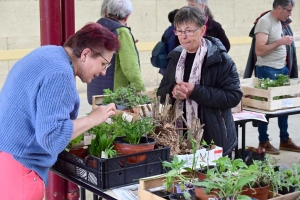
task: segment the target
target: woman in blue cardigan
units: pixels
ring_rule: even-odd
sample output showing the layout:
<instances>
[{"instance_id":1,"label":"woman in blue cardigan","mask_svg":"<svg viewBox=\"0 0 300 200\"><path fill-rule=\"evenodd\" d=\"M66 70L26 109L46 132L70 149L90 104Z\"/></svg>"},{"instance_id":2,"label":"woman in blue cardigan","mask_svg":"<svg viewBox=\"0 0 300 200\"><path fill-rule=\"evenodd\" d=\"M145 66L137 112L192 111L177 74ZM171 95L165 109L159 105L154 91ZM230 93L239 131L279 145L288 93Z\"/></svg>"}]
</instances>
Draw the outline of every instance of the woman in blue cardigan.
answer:
<instances>
[{"instance_id":1,"label":"woman in blue cardigan","mask_svg":"<svg viewBox=\"0 0 300 200\"><path fill-rule=\"evenodd\" d=\"M18 61L11 69L0 93L0 159L1 163L0 168L0 199L19 200L23 199L40 200L44 198L44 182L47 186L49 168L56 162L58 154L63 151L70 141L91 128L103 122L110 116L115 114L115 105L111 104L94 109L88 116L76 120L80 103L75 82L75 75L88 84L93 79L100 75L104 76L114 52L119 49L119 42L115 35L102 26L96 23L91 23L86 25L69 38L64 46L43 46L36 49Z\"/></svg>"}]
</instances>

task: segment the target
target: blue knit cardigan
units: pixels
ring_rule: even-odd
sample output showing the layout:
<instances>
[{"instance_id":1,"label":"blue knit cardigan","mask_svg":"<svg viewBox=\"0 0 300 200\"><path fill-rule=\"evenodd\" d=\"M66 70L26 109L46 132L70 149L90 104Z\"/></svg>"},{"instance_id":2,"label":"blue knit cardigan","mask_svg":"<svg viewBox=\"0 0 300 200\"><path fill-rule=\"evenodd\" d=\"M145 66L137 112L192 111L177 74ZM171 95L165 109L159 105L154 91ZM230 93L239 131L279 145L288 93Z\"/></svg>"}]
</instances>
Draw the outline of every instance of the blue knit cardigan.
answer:
<instances>
[{"instance_id":1,"label":"blue knit cardigan","mask_svg":"<svg viewBox=\"0 0 300 200\"><path fill-rule=\"evenodd\" d=\"M62 46L44 46L36 49L15 63L9 73L0 93L0 150L13 155L13 158L29 169L34 170L44 181L47 186L48 182L48 176L49 168L56 162L58 154L64 150L68 143L73 132L73 124L72 120L76 118L78 114L79 104L79 97L76 88L74 73L67 55Z\"/></svg>"}]
</instances>

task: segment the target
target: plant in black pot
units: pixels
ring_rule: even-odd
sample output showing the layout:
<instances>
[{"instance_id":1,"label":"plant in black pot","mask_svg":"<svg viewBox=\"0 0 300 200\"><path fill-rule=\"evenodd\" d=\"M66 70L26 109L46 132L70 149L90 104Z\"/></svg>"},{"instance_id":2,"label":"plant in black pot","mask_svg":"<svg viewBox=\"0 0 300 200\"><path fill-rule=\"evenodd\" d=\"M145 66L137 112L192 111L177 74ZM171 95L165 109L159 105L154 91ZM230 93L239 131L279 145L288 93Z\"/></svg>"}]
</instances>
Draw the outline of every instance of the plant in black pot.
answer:
<instances>
[{"instance_id":1,"label":"plant in black pot","mask_svg":"<svg viewBox=\"0 0 300 200\"><path fill-rule=\"evenodd\" d=\"M293 163L293 165L291 169L284 169L280 168L277 170L281 171L279 170L283 171L283 176L281 179L282 183L285 184L282 188L278 188L278 193L283 195L296 191L300 191L300 181L299 183L300 177L300 165L295 163Z\"/></svg>"},{"instance_id":2,"label":"plant in black pot","mask_svg":"<svg viewBox=\"0 0 300 200\"><path fill-rule=\"evenodd\" d=\"M155 119L149 117L145 117L135 120L129 121L120 115L113 123L117 124L118 128L113 132L117 135L123 135L118 137L114 140L114 148L118 153L120 155L126 155L133 154L150 151L154 149L155 141L153 138L149 138L148 135L151 135L156 125L158 125ZM145 154L134 157L127 158L127 162L132 163L141 162L145 160L146 156Z\"/></svg>"},{"instance_id":3,"label":"plant in black pot","mask_svg":"<svg viewBox=\"0 0 300 200\"><path fill-rule=\"evenodd\" d=\"M121 87L115 90L115 92L109 89L104 89L104 97L103 104L115 103L118 110L131 110L139 105L152 103L151 102L153 101L146 95L142 95L141 93L137 92L135 87L132 83L126 87Z\"/></svg>"}]
</instances>

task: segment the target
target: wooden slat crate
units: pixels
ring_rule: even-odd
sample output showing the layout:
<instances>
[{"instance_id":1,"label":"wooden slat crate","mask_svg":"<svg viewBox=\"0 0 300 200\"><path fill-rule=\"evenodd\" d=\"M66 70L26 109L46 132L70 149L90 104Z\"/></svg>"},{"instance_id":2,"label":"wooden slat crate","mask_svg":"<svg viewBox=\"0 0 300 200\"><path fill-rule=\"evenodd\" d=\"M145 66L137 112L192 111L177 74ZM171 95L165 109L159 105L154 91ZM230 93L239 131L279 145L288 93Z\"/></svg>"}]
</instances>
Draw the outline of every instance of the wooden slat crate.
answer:
<instances>
[{"instance_id":1,"label":"wooden slat crate","mask_svg":"<svg viewBox=\"0 0 300 200\"><path fill-rule=\"evenodd\" d=\"M162 174L160 175L144 178L141 178L139 182L138 196L139 198L137 199L148 200L166 200L150 192L149 189L155 188L163 186L163 182L164 183L166 178L165 174ZM188 172L183 172L182 174L187 175L191 174Z\"/></svg>"},{"instance_id":2,"label":"wooden slat crate","mask_svg":"<svg viewBox=\"0 0 300 200\"><path fill-rule=\"evenodd\" d=\"M253 87L258 84L258 82L257 78L250 79L251 82L252 80L252 85L246 84L248 85L242 85L241 87L244 95L242 99L242 102L243 106L246 106L255 108L263 110L267 110L271 111L276 110L289 108L298 107L300 106L300 99L299 95L300 91L300 85L295 82L292 82L290 86L273 87L269 87L268 90L260 89ZM263 97L267 99L267 101L262 101L248 98L244 97L248 95L260 97ZM276 100L273 100L273 97L282 96L283 96L286 95L294 96L296 97Z\"/></svg>"}]
</instances>

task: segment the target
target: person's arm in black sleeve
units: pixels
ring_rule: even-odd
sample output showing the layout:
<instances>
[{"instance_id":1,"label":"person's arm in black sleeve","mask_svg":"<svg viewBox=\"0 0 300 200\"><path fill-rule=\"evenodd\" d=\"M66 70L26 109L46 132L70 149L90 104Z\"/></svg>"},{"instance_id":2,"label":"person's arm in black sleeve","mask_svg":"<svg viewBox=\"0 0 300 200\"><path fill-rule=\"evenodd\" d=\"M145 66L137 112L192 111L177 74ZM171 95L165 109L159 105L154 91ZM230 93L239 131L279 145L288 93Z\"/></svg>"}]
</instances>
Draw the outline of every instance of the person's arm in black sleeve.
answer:
<instances>
[{"instance_id":1,"label":"person's arm in black sleeve","mask_svg":"<svg viewBox=\"0 0 300 200\"><path fill-rule=\"evenodd\" d=\"M172 91L176 84L175 75L177 63L174 59L170 58L173 56L171 54L175 53L172 51L169 55L168 58L168 64L166 72L162 79L158 89L157 92L157 96L160 96L161 98L161 103L164 103L166 98L166 96L168 93L171 99L173 104L175 102L175 100L172 96ZM179 53L178 51L177 53Z\"/></svg>"},{"instance_id":2,"label":"person's arm in black sleeve","mask_svg":"<svg viewBox=\"0 0 300 200\"><path fill-rule=\"evenodd\" d=\"M216 80L216 87L210 87L203 85L195 85L194 89L190 97L191 99L195 101L201 106L219 109L227 109L235 107L239 103L241 99L243 94L240 88L240 84L239 77L238 73L237 73L235 64L230 57L226 54L225 58L222 64L223 66L218 68L218 69L215 73L211 73L210 76L216 76L214 77L206 77L211 78Z\"/></svg>"},{"instance_id":3,"label":"person's arm in black sleeve","mask_svg":"<svg viewBox=\"0 0 300 200\"><path fill-rule=\"evenodd\" d=\"M219 30L218 37L218 38L223 44L225 47L227 51L228 53L229 51L231 46L230 45L229 39L227 37L224 30L220 24Z\"/></svg>"}]
</instances>

